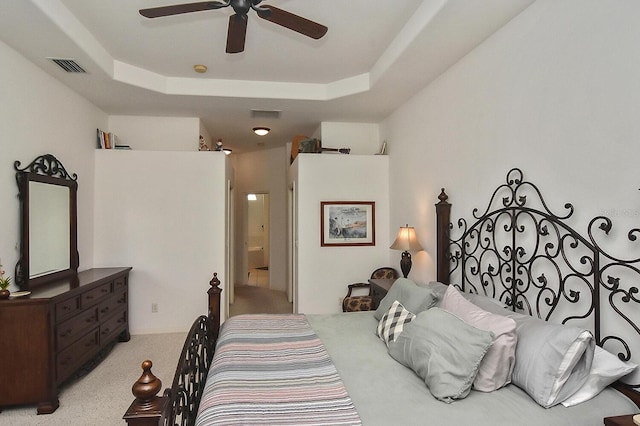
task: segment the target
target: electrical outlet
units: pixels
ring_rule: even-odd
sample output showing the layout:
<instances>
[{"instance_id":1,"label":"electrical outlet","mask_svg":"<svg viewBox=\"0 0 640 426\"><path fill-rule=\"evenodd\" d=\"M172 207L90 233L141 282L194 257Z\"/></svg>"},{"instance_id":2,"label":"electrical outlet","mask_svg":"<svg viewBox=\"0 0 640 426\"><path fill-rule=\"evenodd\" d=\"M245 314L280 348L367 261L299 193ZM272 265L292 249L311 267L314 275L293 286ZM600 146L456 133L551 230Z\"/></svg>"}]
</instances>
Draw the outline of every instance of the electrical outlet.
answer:
<instances>
[{"instance_id":1,"label":"electrical outlet","mask_svg":"<svg viewBox=\"0 0 640 426\"><path fill-rule=\"evenodd\" d=\"M151 312L153 313L157 313L158 311L158 304L156 303L152 303L151 306Z\"/></svg>"}]
</instances>

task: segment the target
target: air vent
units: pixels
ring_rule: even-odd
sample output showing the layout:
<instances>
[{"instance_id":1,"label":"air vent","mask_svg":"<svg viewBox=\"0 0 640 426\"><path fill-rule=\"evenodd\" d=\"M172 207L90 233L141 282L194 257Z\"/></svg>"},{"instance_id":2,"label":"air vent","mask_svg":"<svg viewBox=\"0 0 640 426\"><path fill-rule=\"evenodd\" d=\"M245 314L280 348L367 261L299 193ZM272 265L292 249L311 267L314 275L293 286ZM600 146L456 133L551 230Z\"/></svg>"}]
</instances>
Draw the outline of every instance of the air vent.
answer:
<instances>
[{"instance_id":1,"label":"air vent","mask_svg":"<svg viewBox=\"0 0 640 426\"><path fill-rule=\"evenodd\" d=\"M282 111L278 110L251 110L251 117L254 118L275 119L279 119Z\"/></svg>"},{"instance_id":2,"label":"air vent","mask_svg":"<svg viewBox=\"0 0 640 426\"><path fill-rule=\"evenodd\" d=\"M87 73L75 60L71 59L48 58L55 63L66 72L71 73Z\"/></svg>"}]
</instances>

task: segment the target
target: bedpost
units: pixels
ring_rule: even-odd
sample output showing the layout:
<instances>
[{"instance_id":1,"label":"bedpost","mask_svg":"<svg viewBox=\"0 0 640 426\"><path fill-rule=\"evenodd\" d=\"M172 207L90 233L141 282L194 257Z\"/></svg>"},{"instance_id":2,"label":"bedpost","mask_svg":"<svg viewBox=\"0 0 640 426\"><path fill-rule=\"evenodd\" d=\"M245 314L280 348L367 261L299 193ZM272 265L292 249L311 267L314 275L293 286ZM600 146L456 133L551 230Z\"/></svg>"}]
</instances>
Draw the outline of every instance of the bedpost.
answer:
<instances>
[{"instance_id":1,"label":"bedpost","mask_svg":"<svg viewBox=\"0 0 640 426\"><path fill-rule=\"evenodd\" d=\"M208 295L208 316L212 323L210 341L216 343L221 323L221 294L222 290L220 287L221 283L215 271L213 277L210 283L211 288L207 291Z\"/></svg>"},{"instance_id":2,"label":"bedpost","mask_svg":"<svg viewBox=\"0 0 640 426\"><path fill-rule=\"evenodd\" d=\"M445 284L449 284L449 267L450 267L447 256L449 245L449 234L450 214L451 204L447 201L448 197L443 187L439 196L438 195L439 202L435 204L436 208L437 232L436 231L437 241L437 247L436 251L437 261L437 281Z\"/></svg>"},{"instance_id":3,"label":"bedpost","mask_svg":"<svg viewBox=\"0 0 640 426\"><path fill-rule=\"evenodd\" d=\"M140 378L136 381L132 387L132 392L136 398L131 405L123 417L129 426L158 426L163 409L168 399L167 397L158 397L157 394L162 388L162 382L151 372L152 362L146 359L142 364L143 373Z\"/></svg>"}]
</instances>

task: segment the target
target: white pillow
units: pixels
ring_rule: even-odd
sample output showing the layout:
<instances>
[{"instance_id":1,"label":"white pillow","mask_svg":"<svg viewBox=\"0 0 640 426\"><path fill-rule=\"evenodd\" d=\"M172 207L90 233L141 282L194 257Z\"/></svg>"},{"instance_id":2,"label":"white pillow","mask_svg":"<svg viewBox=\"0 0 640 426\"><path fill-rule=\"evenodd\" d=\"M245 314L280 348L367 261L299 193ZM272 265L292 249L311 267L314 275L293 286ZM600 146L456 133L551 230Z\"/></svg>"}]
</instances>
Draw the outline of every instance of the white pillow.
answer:
<instances>
[{"instance_id":1,"label":"white pillow","mask_svg":"<svg viewBox=\"0 0 640 426\"><path fill-rule=\"evenodd\" d=\"M483 358L473 384L474 389L486 392L494 391L511 382L511 378L515 363L515 356L517 340L516 333L516 321L510 318L485 311L467 300L454 286L449 285L442 297L440 308L452 313L471 325L482 330L494 332L495 338L493 343Z\"/></svg>"},{"instance_id":2,"label":"white pillow","mask_svg":"<svg viewBox=\"0 0 640 426\"><path fill-rule=\"evenodd\" d=\"M588 379L580 389L561 403L566 407L568 407L582 403L594 397L609 385L624 376L632 372L638 366L630 362L623 362L616 356L596 345L595 349L593 361Z\"/></svg>"}]
</instances>

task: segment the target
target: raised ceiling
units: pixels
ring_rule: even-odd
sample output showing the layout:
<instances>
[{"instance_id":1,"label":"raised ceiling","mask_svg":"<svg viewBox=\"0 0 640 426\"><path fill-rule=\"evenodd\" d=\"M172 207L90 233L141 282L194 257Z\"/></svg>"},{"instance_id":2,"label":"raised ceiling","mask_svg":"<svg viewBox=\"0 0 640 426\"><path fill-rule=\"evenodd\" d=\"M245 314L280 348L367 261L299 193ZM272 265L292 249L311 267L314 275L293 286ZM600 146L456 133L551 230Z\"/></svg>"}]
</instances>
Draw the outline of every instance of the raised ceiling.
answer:
<instances>
[{"instance_id":1,"label":"raised ceiling","mask_svg":"<svg viewBox=\"0 0 640 426\"><path fill-rule=\"evenodd\" d=\"M226 32L231 8L186 14L149 20L139 15L139 9L189 2L166 0L13 0L0 5L0 39L109 114L200 117L212 138L239 152L278 146L290 141L294 134L312 134L323 121L354 122L378 122L527 7L534 0L273 0L264 2L327 26L329 30L323 38L314 40L259 18L251 10L244 53L225 54ZM67 74L47 58L72 58L86 70L87 74ZM251 110L281 110L278 119L252 117ZM265 125L273 130L267 137L257 137L250 129ZM207 65L206 74L194 73L195 64Z\"/></svg>"}]
</instances>

